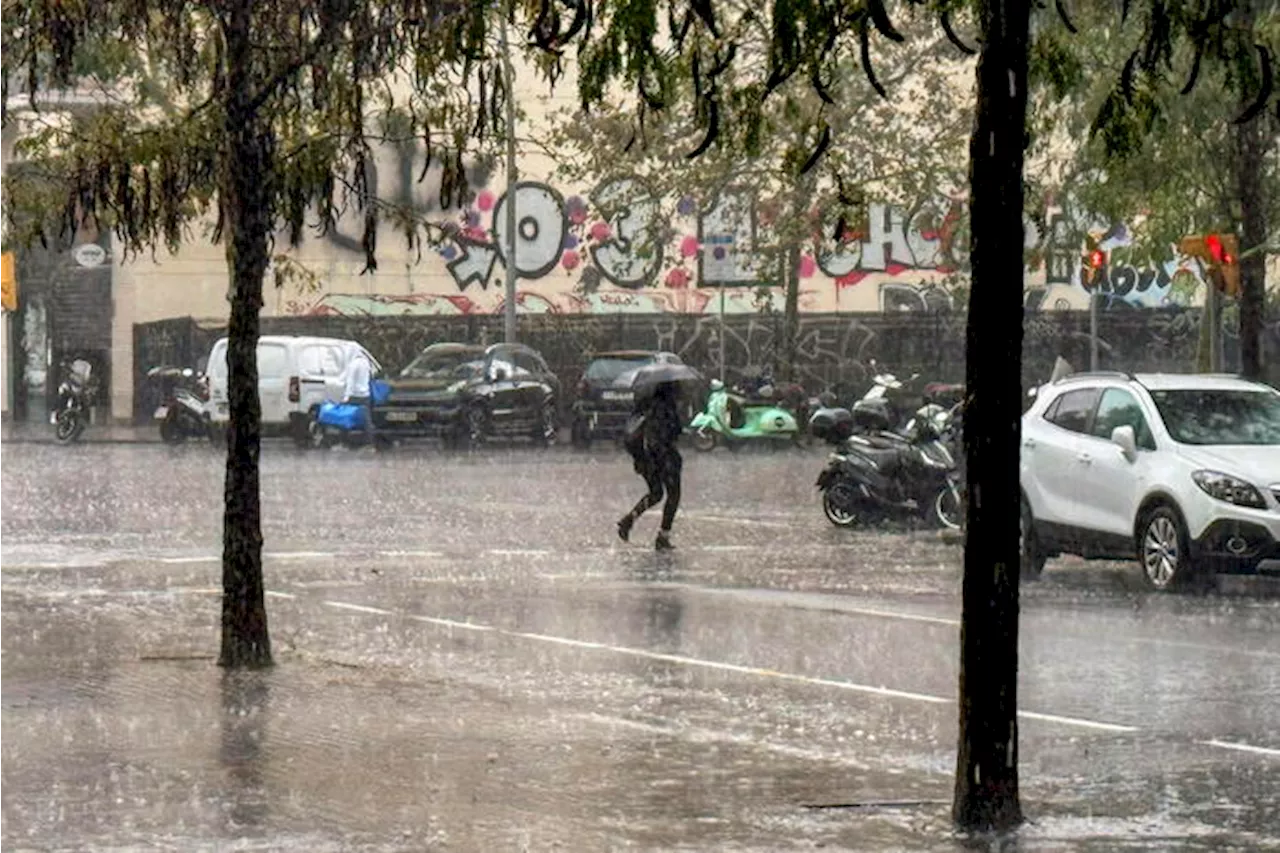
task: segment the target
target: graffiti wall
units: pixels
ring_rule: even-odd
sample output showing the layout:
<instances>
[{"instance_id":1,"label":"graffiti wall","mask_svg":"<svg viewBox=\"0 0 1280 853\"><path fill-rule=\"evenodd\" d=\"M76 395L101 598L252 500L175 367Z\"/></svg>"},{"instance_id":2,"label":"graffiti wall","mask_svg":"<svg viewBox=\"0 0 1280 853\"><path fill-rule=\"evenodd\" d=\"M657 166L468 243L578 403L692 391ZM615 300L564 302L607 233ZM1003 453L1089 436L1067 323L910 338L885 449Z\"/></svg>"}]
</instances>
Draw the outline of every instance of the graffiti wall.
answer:
<instances>
[{"instance_id":1,"label":"graffiti wall","mask_svg":"<svg viewBox=\"0 0 1280 853\"><path fill-rule=\"evenodd\" d=\"M785 302L780 254L766 250L778 225L776 214L747 188L735 188L710 201L689 196L675 200L658 199L642 181L626 176L609 179L586 191L571 191L543 181L522 181L508 199L502 181L479 169L471 178L477 189L463 209L445 211L430 207L428 190L417 184L411 151L401 157L401 165L378 177L379 194L404 202L425 199L416 212L443 224L445 239L405 258L403 264L385 260L371 277L326 276L332 283L311 292L287 295L276 313L330 316L460 316L503 312L507 263L516 269L518 310L522 314L757 314L781 311ZM798 282L801 313L936 312L962 308L967 287L967 236L958 233L964 213L960 202L946 199L910 212L871 203L865 220L833 236L834 225L816 208L806 215L813 238L803 245L793 272ZM1071 245L1063 217L1050 218L1047 236L1028 223L1027 247L1037 260L1026 270L1027 306L1047 310L1084 308L1094 287L1105 296L1103 308L1189 305L1201 278L1194 261L1174 258L1159 266L1135 265L1129 253L1130 235L1122 228L1095 234L1109 261L1091 283L1081 282L1081 245ZM363 258L360 239L338 227L321 238L326 256L344 256L351 266ZM507 204L516 208L513 258L507 259ZM380 238L383 255L398 241Z\"/></svg>"}]
</instances>

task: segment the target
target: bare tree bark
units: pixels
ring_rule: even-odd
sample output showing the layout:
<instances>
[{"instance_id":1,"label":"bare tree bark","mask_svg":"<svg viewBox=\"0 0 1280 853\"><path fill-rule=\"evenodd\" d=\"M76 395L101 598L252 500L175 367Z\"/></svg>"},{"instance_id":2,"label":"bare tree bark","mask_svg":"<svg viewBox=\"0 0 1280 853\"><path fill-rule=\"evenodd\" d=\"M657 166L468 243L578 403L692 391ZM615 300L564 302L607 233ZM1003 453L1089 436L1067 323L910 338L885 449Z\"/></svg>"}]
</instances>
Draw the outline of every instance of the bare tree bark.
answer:
<instances>
[{"instance_id":1,"label":"bare tree bark","mask_svg":"<svg viewBox=\"0 0 1280 853\"><path fill-rule=\"evenodd\" d=\"M1270 122L1268 112L1235 127L1237 183L1241 214L1239 320L1240 370L1245 378L1261 381L1263 377L1263 338L1265 319L1265 251L1260 248L1267 243L1267 217L1266 204L1262 194L1264 159Z\"/></svg>"},{"instance_id":2,"label":"bare tree bark","mask_svg":"<svg viewBox=\"0 0 1280 853\"><path fill-rule=\"evenodd\" d=\"M785 287L783 345L781 362L780 379L787 382L796 382L796 369L795 365L799 331L798 297L799 293L799 275L798 270L800 255L799 243L794 243L785 250L783 260L783 279Z\"/></svg>"},{"instance_id":3,"label":"bare tree bark","mask_svg":"<svg viewBox=\"0 0 1280 853\"><path fill-rule=\"evenodd\" d=\"M229 425L225 487L222 630L219 666L234 668L258 668L272 665L263 583L259 464L261 415L256 358L263 280L268 263L271 220L272 139L253 101L258 81L251 55L253 0L234 0L223 19L227 58L227 97L224 121L229 142L224 157L220 199L223 221L228 233L226 254L231 277L228 346Z\"/></svg>"},{"instance_id":4,"label":"bare tree bark","mask_svg":"<svg viewBox=\"0 0 1280 853\"><path fill-rule=\"evenodd\" d=\"M1019 468L1023 299L1023 188L1030 4L1024 0L985 0L979 4L983 44L977 70L977 107L970 149L972 291L967 321L965 443L968 478L959 678L959 736L953 819L960 829L972 831L1002 830L1022 822L1018 788L1017 686L1019 595Z\"/></svg>"}]
</instances>

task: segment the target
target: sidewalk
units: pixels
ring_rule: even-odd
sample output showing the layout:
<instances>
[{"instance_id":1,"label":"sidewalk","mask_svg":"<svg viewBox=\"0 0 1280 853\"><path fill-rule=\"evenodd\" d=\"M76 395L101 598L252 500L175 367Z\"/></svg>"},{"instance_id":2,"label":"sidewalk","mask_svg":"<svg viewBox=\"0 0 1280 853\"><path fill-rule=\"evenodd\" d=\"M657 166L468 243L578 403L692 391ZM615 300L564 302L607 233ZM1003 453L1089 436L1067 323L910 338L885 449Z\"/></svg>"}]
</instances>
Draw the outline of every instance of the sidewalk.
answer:
<instances>
[{"instance_id":1,"label":"sidewalk","mask_svg":"<svg viewBox=\"0 0 1280 853\"><path fill-rule=\"evenodd\" d=\"M141 426L109 424L94 424L86 428L78 441L89 443L151 443L160 441L158 426L151 425ZM56 443L53 426L48 423L7 421L0 425L0 443Z\"/></svg>"}]
</instances>

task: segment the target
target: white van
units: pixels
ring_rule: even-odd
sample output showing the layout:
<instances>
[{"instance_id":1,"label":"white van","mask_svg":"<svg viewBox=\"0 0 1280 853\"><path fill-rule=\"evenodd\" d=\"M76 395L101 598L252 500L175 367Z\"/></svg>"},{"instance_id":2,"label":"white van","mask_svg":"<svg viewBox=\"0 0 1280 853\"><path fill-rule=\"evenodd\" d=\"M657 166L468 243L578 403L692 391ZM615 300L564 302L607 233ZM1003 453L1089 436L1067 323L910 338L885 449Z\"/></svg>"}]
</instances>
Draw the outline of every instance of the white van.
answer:
<instances>
[{"instance_id":1,"label":"white van","mask_svg":"<svg viewBox=\"0 0 1280 853\"><path fill-rule=\"evenodd\" d=\"M308 441L307 427L311 410L327 399L341 400L344 393L344 372L354 352L363 352L376 372L380 369L377 361L359 344L354 341L327 337L266 335L259 338L257 352L262 431L264 435L289 434L302 444ZM224 430L229 420L227 338L223 337L214 343L208 359L207 373L209 388L208 414L215 431Z\"/></svg>"}]
</instances>

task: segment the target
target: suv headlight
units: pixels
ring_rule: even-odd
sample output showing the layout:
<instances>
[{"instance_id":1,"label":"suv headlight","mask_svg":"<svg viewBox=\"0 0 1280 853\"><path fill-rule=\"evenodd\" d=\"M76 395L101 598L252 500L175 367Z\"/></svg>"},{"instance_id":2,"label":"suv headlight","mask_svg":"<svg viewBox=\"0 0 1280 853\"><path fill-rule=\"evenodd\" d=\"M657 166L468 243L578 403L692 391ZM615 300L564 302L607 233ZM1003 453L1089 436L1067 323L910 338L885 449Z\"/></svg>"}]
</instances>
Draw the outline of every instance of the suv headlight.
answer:
<instances>
[{"instance_id":1,"label":"suv headlight","mask_svg":"<svg viewBox=\"0 0 1280 853\"><path fill-rule=\"evenodd\" d=\"M1222 472L1210 470L1198 470L1192 473L1192 478L1200 489L1213 498L1241 506L1256 508L1265 508L1266 504L1260 492L1251 484L1241 479Z\"/></svg>"}]
</instances>

